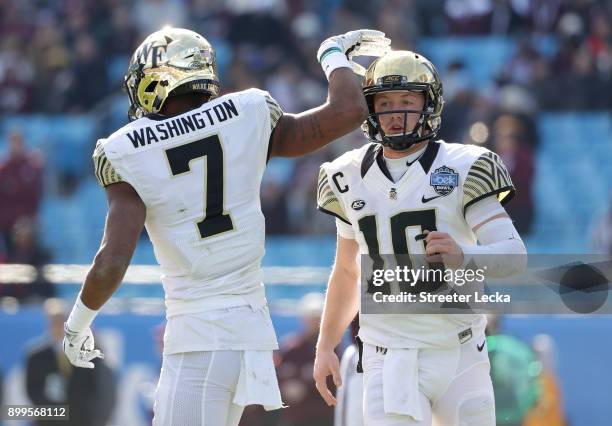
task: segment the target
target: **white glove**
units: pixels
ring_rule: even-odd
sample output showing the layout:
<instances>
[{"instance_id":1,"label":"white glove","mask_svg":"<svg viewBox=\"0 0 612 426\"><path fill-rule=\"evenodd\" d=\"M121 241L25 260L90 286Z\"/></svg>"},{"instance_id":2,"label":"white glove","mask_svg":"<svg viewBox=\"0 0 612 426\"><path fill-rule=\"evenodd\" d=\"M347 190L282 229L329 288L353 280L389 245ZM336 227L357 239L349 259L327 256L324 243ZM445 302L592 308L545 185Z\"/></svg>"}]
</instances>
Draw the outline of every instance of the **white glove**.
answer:
<instances>
[{"instance_id":1,"label":"white glove","mask_svg":"<svg viewBox=\"0 0 612 426\"><path fill-rule=\"evenodd\" d=\"M354 56L381 56L390 51L390 46L391 40L385 37L385 33L375 30L363 29L348 32L342 35L333 36L325 40L321 45L317 53L317 57L328 79L332 71L337 68L344 67L351 67L358 75L364 75L366 69L352 60Z\"/></svg>"},{"instance_id":2,"label":"white glove","mask_svg":"<svg viewBox=\"0 0 612 426\"><path fill-rule=\"evenodd\" d=\"M94 348L94 338L91 330L89 327L80 333L74 332L68 328L66 323L64 327L65 335L63 341L63 350L71 364L77 367L93 369L95 365L91 361L96 358L104 359L103 353L99 350Z\"/></svg>"}]
</instances>

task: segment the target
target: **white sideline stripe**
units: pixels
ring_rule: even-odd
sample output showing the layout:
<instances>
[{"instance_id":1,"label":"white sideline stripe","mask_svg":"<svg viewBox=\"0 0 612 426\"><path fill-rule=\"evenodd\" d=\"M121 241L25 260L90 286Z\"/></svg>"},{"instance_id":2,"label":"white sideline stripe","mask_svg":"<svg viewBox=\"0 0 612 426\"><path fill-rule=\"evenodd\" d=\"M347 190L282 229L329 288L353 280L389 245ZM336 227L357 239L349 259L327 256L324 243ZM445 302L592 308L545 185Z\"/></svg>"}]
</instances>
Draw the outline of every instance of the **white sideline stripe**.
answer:
<instances>
[{"instance_id":1,"label":"white sideline stripe","mask_svg":"<svg viewBox=\"0 0 612 426\"><path fill-rule=\"evenodd\" d=\"M302 285L306 284L315 285L326 285L331 269L326 267L263 267L264 284ZM43 267L42 272L48 281L55 284L82 284L90 265L72 264L51 264ZM155 285L160 284L161 268L156 265L130 265L127 271L123 283L130 284L136 284ZM36 268L30 265L20 264L0 264L0 283L30 283L36 278Z\"/></svg>"}]
</instances>

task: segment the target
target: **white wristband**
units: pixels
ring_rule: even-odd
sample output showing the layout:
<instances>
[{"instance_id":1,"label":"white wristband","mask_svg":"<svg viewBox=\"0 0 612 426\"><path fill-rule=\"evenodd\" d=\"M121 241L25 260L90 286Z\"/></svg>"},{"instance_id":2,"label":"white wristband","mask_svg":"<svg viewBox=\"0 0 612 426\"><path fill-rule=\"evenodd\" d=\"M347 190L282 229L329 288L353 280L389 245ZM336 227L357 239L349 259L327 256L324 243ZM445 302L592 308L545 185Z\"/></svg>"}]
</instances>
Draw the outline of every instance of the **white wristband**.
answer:
<instances>
[{"instance_id":1,"label":"white wristband","mask_svg":"<svg viewBox=\"0 0 612 426\"><path fill-rule=\"evenodd\" d=\"M84 305L81 299L81 295L80 292L67 321L66 326L69 330L74 332L79 333L89 328L94 319L98 312L98 310L93 310Z\"/></svg>"},{"instance_id":2,"label":"white wristband","mask_svg":"<svg viewBox=\"0 0 612 426\"><path fill-rule=\"evenodd\" d=\"M351 68L351 65L345 54L337 47L331 47L323 51L319 60L328 81L331 72L338 68Z\"/></svg>"}]
</instances>

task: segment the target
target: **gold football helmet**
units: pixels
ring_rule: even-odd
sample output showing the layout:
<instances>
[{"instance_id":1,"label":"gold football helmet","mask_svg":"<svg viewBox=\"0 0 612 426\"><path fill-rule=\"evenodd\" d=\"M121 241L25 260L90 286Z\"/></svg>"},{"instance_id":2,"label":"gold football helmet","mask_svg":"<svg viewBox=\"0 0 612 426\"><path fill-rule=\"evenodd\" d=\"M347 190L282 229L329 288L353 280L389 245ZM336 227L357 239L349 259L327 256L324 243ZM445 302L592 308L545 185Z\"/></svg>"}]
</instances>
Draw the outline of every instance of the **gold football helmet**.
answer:
<instances>
[{"instance_id":1,"label":"gold football helmet","mask_svg":"<svg viewBox=\"0 0 612 426\"><path fill-rule=\"evenodd\" d=\"M366 71L363 83L363 90L369 109L368 117L362 126L362 130L371 141L376 142L396 150L405 150L414 144L421 141L434 138L441 125L441 114L444 103L442 95L442 83L434 66L428 59L421 55L410 51L392 51L387 54L375 60ZM404 90L422 92L425 96L425 103L423 111L409 110L401 110L378 113L374 112L374 95L379 92ZM408 113L420 113L420 117L414 129L407 133L405 128L403 135L386 136L380 125L378 115L398 112L403 113L405 121Z\"/></svg>"},{"instance_id":2,"label":"gold football helmet","mask_svg":"<svg viewBox=\"0 0 612 426\"><path fill-rule=\"evenodd\" d=\"M206 39L193 31L177 28L165 28L148 36L136 50L132 56L124 82L130 101L128 116L130 121L137 119L152 113L158 113L167 99L171 96L189 93L204 93L211 99L219 95L219 82L214 49Z\"/></svg>"}]
</instances>

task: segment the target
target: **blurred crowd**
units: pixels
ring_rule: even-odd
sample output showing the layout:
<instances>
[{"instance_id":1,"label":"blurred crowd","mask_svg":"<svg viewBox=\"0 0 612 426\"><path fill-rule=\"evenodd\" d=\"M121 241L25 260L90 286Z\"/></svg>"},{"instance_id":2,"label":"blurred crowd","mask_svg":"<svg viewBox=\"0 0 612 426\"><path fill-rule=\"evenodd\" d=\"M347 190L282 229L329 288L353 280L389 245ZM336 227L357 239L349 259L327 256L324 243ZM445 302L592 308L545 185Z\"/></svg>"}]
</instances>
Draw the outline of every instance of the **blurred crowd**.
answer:
<instances>
[{"instance_id":1,"label":"blurred crowd","mask_svg":"<svg viewBox=\"0 0 612 426\"><path fill-rule=\"evenodd\" d=\"M37 302L54 295L54 288L46 279L43 273L43 266L51 261L51 255L39 242L38 216L44 187L43 182L44 161L39 151L27 151L22 135L18 133L11 133L8 138L8 148L6 156L0 160L0 263L6 263L25 264L33 266L33 275L30 283L16 283L0 281L0 298L5 296L17 298L22 301Z\"/></svg>"},{"instance_id":2,"label":"blurred crowd","mask_svg":"<svg viewBox=\"0 0 612 426\"><path fill-rule=\"evenodd\" d=\"M600 89L609 83L612 58L610 3L603 0L476 0L464 1L442 0L377 0L365 2L354 0L223 0L84 0L11 0L0 2L0 89L3 93L0 108L1 113L43 112L48 113L89 111L107 96L120 88L129 55L146 35L166 25L192 28L209 38L217 49L225 92L256 86L270 89L287 111L296 111L317 104L326 93L321 73L313 54L324 36L362 27L381 28L392 38L394 48L414 48L418 38L461 35L506 35L520 37L524 42L497 82L501 85L514 83L536 89L537 103L546 108L594 109L610 106L610 98ZM530 35L555 35L559 44L557 55L548 61L529 43Z\"/></svg>"}]
</instances>

